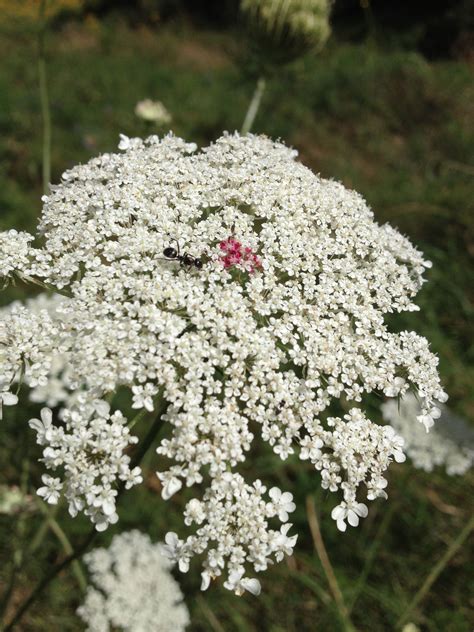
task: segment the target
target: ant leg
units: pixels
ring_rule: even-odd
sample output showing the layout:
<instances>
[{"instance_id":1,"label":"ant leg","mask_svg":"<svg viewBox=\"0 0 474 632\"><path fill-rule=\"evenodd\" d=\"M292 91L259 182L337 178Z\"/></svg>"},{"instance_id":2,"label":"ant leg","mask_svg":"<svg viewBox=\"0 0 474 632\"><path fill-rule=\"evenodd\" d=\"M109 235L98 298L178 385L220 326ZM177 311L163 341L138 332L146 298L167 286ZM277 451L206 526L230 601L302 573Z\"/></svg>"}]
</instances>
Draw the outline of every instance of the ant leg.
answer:
<instances>
[{"instance_id":1,"label":"ant leg","mask_svg":"<svg viewBox=\"0 0 474 632\"><path fill-rule=\"evenodd\" d=\"M177 238L173 237L172 238L170 234L167 234L171 241L175 241L177 245L177 252L179 258L180 256L180 246L179 241Z\"/></svg>"}]
</instances>

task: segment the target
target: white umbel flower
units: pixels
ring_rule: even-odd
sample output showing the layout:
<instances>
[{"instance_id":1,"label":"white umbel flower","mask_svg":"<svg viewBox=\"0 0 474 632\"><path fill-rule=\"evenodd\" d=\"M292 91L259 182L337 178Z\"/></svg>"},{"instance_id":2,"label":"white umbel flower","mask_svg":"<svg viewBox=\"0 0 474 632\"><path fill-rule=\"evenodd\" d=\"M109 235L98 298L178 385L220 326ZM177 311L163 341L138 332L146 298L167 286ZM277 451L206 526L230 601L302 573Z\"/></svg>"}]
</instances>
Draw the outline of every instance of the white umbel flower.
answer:
<instances>
[{"instance_id":1,"label":"white umbel flower","mask_svg":"<svg viewBox=\"0 0 474 632\"><path fill-rule=\"evenodd\" d=\"M140 472L129 472L125 450L132 441L122 412L105 410L105 400L119 388L129 390L133 408L152 412L164 398L168 432L158 448L162 495L166 500L185 486L201 485L202 491L184 511L190 535L176 535L174 557L183 571L195 555L204 555L203 586L225 571L230 585L242 588L241 580L291 551L294 543L285 521L294 504L284 490L279 498L267 496L263 484L244 480L238 472L255 440L265 441L282 460L297 453L321 474L322 487L343 497L335 521L355 525L365 513L363 500L386 496L385 471L393 460L403 461L403 443L398 434L368 419L363 402L371 391L397 398L414 388L421 398L420 428L431 426L438 414L437 403L446 399L427 340L410 331L390 332L386 314L419 309L413 301L430 264L408 240L388 225L378 225L362 197L338 183L321 179L295 160L297 152L261 136L225 135L203 151L172 135L142 139L120 136L121 153L105 154L67 172L46 198L39 229L44 245L33 249L27 236L20 239L27 252L19 258L10 246L2 256L0 274L36 278L69 295L54 313L15 305L7 316L0 313L0 354L3 384L20 380L33 389L48 386L59 353L68 369L60 374L67 397L42 454L46 467L58 473L72 513L84 510L101 529L117 519L113 498L119 484L137 484ZM350 401L349 411L341 417L331 416L331 405Z\"/></svg>"},{"instance_id":2,"label":"white umbel flower","mask_svg":"<svg viewBox=\"0 0 474 632\"><path fill-rule=\"evenodd\" d=\"M139 468L129 469L130 457L125 454L126 447L137 442L136 437L130 435L123 416L118 410L112 415L108 413L108 406L95 406L86 404L83 396L79 396L78 405L71 409L63 409L62 415L63 425L53 424L52 410L46 408L41 411L41 420L35 419L30 420L29 425L37 434L37 444L45 446L42 460L48 469L62 472L64 480L64 493L69 505L69 513L74 517L80 510L87 514L100 532L109 526L118 520L115 506L117 491L112 485L117 481L122 482L127 489L143 481ZM52 504L57 504L63 485L59 479L43 475L44 486L36 492Z\"/></svg>"},{"instance_id":3,"label":"white umbel flower","mask_svg":"<svg viewBox=\"0 0 474 632\"><path fill-rule=\"evenodd\" d=\"M125 632L183 632L189 623L189 614L179 585L170 573L170 563L162 554L161 545L152 543L148 536L138 531L130 531L114 537L108 549L95 549L84 557L93 584L88 587L84 603L79 607L77 612L87 626L87 632L108 632L112 630L119 630Z\"/></svg>"},{"instance_id":4,"label":"white umbel flower","mask_svg":"<svg viewBox=\"0 0 474 632\"><path fill-rule=\"evenodd\" d=\"M404 439L404 449L416 468L431 472L436 466L444 467L449 475L461 475L467 472L474 464L474 431L464 420L453 413L443 404L440 408L440 416L433 428L427 433L417 420L420 413L420 403L413 394L408 394L399 402L390 400L382 404L382 413L385 420L391 424L390 428Z\"/></svg>"}]
</instances>

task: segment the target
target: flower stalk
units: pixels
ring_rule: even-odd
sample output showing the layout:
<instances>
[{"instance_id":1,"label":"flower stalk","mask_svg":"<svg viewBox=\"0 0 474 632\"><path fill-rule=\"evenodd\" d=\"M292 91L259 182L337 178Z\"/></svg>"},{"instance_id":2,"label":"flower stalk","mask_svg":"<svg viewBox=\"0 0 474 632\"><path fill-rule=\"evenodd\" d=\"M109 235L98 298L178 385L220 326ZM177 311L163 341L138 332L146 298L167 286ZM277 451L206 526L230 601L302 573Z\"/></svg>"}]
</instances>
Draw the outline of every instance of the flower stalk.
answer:
<instances>
[{"instance_id":1,"label":"flower stalk","mask_svg":"<svg viewBox=\"0 0 474 632\"><path fill-rule=\"evenodd\" d=\"M42 513L44 514L46 523L48 527L54 534L61 545L64 551L67 555L71 555L74 549L66 534L46 504L37 497L36 501ZM72 569L77 580L78 585L83 592L87 589L87 581L83 570L79 561L75 559L72 563Z\"/></svg>"},{"instance_id":2,"label":"flower stalk","mask_svg":"<svg viewBox=\"0 0 474 632\"><path fill-rule=\"evenodd\" d=\"M45 44L47 24L46 11L48 0L41 0L39 8L39 15L38 50L38 68L39 86L41 110L43 132L42 141L42 171L43 193L47 195L51 179L51 139L52 135L51 128L51 120L50 105L48 89Z\"/></svg>"},{"instance_id":3,"label":"flower stalk","mask_svg":"<svg viewBox=\"0 0 474 632\"><path fill-rule=\"evenodd\" d=\"M474 513L455 540L451 544L438 562L432 569L406 609L395 625L396 629L401 629L411 615L413 611L421 602L426 596L434 583L453 557L461 547L469 536L474 527Z\"/></svg>"},{"instance_id":4,"label":"flower stalk","mask_svg":"<svg viewBox=\"0 0 474 632\"><path fill-rule=\"evenodd\" d=\"M262 77L260 77L257 82L252 99L248 108L242 127L241 134L244 135L248 134L251 130L253 126L256 117L261 104L262 98L265 91L266 85L266 80Z\"/></svg>"},{"instance_id":5,"label":"flower stalk","mask_svg":"<svg viewBox=\"0 0 474 632\"><path fill-rule=\"evenodd\" d=\"M315 509L314 501L309 495L306 500L307 517L315 548L327 579L329 587L334 599L345 632L356 632L350 618L349 612L346 605L335 574L325 547Z\"/></svg>"}]
</instances>

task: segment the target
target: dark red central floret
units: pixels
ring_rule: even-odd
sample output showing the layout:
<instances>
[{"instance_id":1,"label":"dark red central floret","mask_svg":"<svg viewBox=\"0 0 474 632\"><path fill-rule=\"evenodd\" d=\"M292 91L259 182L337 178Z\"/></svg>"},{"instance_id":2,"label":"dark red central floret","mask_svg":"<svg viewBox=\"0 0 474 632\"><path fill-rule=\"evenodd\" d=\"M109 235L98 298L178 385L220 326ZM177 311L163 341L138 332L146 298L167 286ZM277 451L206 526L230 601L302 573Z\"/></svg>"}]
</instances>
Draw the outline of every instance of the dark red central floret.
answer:
<instances>
[{"instance_id":1,"label":"dark red central floret","mask_svg":"<svg viewBox=\"0 0 474 632\"><path fill-rule=\"evenodd\" d=\"M239 265L251 273L252 273L257 269L262 269L262 264L259 258L250 247L244 247L241 242L240 242L233 237L229 237L225 240L220 242L219 246L223 254L220 259L226 269Z\"/></svg>"}]
</instances>

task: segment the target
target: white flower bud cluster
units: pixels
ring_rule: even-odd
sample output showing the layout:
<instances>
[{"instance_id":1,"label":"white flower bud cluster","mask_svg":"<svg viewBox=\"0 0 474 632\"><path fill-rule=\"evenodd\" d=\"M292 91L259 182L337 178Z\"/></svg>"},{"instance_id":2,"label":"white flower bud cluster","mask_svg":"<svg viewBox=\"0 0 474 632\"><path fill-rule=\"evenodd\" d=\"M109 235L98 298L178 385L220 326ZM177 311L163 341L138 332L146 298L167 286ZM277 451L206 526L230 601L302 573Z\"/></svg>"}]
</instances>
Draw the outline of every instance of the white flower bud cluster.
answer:
<instances>
[{"instance_id":1,"label":"white flower bud cluster","mask_svg":"<svg viewBox=\"0 0 474 632\"><path fill-rule=\"evenodd\" d=\"M183 596L179 585L170 573L171 564L162 553L162 544L153 544L148 536L138 531L129 531L114 537L108 549L99 548L88 553L84 558L91 576L92 585L88 587L84 603L78 608L77 612L87 626L87 632L109 632L114 629L126 632L183 632L190 622L188 609L183 601Z\"/></svg>"},{"instance_id":2,"label":"white flower bud cluster","mask_svg":"<svg viewBox=\"0 0 474 632\"><path fill-rule=\"evenodd\" d=\"M355 525L366 510L359 496L365 492L368 499L386 495L383 473L392 459L402 460L401 439L365 418L363 400L373 390L395 398L414 389L422 403L418 420L428 428L439 414L435 404L447 398L439 383L436 356L431 353L426 340L412 332L390 333L385 315L418 308L412 301L423 282L423 272L430 265L410 242L391 227L378 225L362 197L335 182L321 179L295 160L296 152L261 136L225 135L201 151L172 135L142 139L120 138L121 153L103 155L69 171L45 199L39 230L45 246L29 249L29 264L7 256L3 269L53 286L70 296L56 308L58 317L15 306L15 318L0 314L0 332L9 329L0 346L8 383L19 379L25 363L25 382L34 388L58 376L52 359L60 355L67 368L59 374L67 394L61 415L75 436L95 436L89 424L98 418L101 434L105 423L123 429L123 418L108 414L82 414L80 406L92 407L122 387L130 389L133 408L153 411L160 397L166 399L168 431L158 450L164 498L169 498L184 485L204 484L204 498L187 508L186 521L197 515L225 542L240 546L223 512L221 529L214 521L206 503L223 504L228 475L251 500L253 485L240 481L236 472L256 438L264 440L283 459L298 451L321 472L324 487L344 495L334 520ZM243 563L230 555L231 584L245 581ZM271 544L259 524L263 557L245 552L261 567ZM331 405L349 401L350 413L342 418L331 416ZM30 351L22 349L24 335L35 348L34 362L23 362ZM103 447L104 459L122 461L115 447ZM204 533L198 547L211 545L211 533ZM79 499L89 511L91 505L81 492ZM258 521L265 514L256 510L249 514Z\"/></svg>"},{"instance_id":3,"label":"white flower bud cluster","mask_svg":"<svg viewBox=\"0 0 474 632\"><path fill-rule=\"evenodd\" d=\"M291 494L274 487L269 492L269 501L263 498L266 489L258 479L252 486L247 484L239 474L227 472L212 480L211 486L206 490L202 502L194 498L187 503L184 514L186 525L196 524L199 528L183 542L174 532L169 532L166 537L166 552L170 559L177 563L181 572L188 572L191 557L207 552L203 566L201 590L207 590L211 580L221 575L225 568L229 576L224 586L240 595L246 590L254 594L260 594L260 584L258 580L245 577L245 563L251 564L256 572L264 571L274 560L281 561L285 555L291 555L297 539L297 535L289 536L287 534L292 525L284 521L279 532L269 528L268 520L276 517L281 521L288 520L288 513L295 509Z\"/></svg>"},{"instance_id":4,"label":"white flower bud cluster","mask_svg":"<svg viewBox=\"0 0 474 632\"><path fill-rule=\"evenodd\" d=\"M391 400L384 403L381 408L384 419L390 424L394 431L404 438L404 449L416 468L429 472L438 466L444 467L449 475L463 475L474 465L474 431L464 420L453 413L444 404L440 408L441 414L434 427L428 432L418 423L417 418L420 414L420 403L413 394L408 394L398 402Z\"/></svg>"},{"instance_id":5,"label":"white flower bud cluster","mask_svg":"<svg viewBox=\"0 0 474 632\"><path fill-rule=\"evenodd\" d=\"M329 16L332 4L330 0L241 0L240 9L249 20L251 26L257 27L257 32L262 36L273 41L274 45L278 44L282 47L292 45L299 45L302 54L312 48L322 48L330 34Z\"/></svg>"},{"instance_id":6,"label":"white flower bud cluster","mask_svg":"<svg viewBox=\"0 0 474 632\"><path fill-rule=\"evenodd\" d=\"M54 425L52 411L45 407L41 412L41 419L31 419L29 425L37 434L37 444L45 446L42 459L48 470L63 472L64 481L44 474L42 478L44 486L38 489L38 494L51 504L56 504L62 491L68 502L69 513L74 517L82 510L95 525L98 531L104 531L109 524L117 522L116 503L117 489L113 486L120 480L127 489L143 481L139 466L129 470L130 457L123 453L128 446L137 442L137 438L131 435L126 425L126 419L118 410L110 415L108 403L98 400L92 405L79 396L79 402L74 408L62 410L62 425Z\"/></svg>"}]
</instances>

